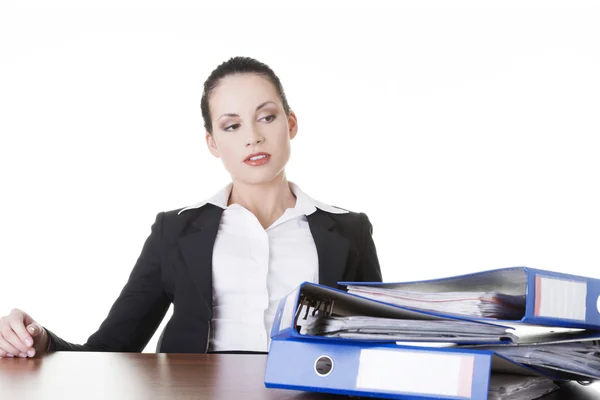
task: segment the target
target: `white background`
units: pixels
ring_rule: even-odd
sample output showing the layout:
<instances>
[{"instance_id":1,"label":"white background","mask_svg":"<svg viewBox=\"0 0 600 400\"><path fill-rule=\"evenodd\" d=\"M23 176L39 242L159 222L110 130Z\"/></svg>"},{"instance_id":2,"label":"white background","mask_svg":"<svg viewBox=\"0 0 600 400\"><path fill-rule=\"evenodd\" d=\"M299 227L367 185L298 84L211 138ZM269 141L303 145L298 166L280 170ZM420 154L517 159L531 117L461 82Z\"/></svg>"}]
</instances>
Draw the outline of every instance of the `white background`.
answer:
<instances>
[{"instance_id":1,"label":"white background","mask_svg":"<svg viewBox=\"0 0 600 400\"><path fill-rule=\"evenodd\" d=\"M98 328L129 275L157 213L189 205L209 197L229 181L221 163L206 150L199 106L203 81L217 65L234 55L252 56L270 65L280 77L300 124L287 177L316 199L370 215L384 277L386 281L423 279L487 269L524 265L600 278L599 112L600 108L600 6L594 1L429 1L397 2L392 6L379 2L329 2L325 9L310 1L295 7L253 2L209 7L174 1L28 2L2 0L0 7L0 256L0 316L17 306L66 339L81 344ZM161 327L145 351L153 351Z\"/></svg>"}]
</instances>

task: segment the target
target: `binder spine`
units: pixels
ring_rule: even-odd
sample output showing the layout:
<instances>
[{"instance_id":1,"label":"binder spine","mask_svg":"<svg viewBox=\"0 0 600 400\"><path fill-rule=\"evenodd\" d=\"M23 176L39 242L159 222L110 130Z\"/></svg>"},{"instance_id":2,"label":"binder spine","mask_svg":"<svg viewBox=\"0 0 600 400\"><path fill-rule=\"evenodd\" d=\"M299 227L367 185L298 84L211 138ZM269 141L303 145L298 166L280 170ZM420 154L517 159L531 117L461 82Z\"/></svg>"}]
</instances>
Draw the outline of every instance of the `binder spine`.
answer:
<instances>
[{"instance_id":1,"label":"binder spine","mask_svg":"<svg viewBox=\"0 0 600 400\"><path fill-rule=\"evenodd\" d=\"M323 392L330 393L400 399L429 399L482 400L487 399L492 356L490 352L449 349L429 349L406 346L371 345L364 343L344 344L327 341L308 341L300 339L273 339L268 357L264 383L268 387Z\"/></svg>"}]
</instances>

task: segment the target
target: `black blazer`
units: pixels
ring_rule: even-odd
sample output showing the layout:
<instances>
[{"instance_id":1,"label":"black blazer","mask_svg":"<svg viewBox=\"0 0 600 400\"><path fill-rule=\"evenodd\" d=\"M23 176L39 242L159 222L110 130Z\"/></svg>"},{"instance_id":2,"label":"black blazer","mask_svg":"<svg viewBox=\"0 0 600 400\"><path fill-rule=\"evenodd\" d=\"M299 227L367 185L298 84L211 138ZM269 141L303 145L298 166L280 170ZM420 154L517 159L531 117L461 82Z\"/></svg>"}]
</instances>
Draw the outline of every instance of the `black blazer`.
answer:
<instances>
[{"instance_id":1,"label":"black blazer","mask_svg":"<svg viewBox=\"0 0 600 400\"><path fill-rule=\"evenodd\" d=\"M49 350L133 352L142 352L163 319L172 302L175 310L161 335L156 352L177 353L205 353L208 349L210 326L212 315L212 261L213 249L223 209L209 203L199 208L188 210L178 215L180 209L159 213L127 282L99 329L82 345L66 342L47 329L50 339ZM319 283L336 288L338 281L381 281L382 277L374 243L372 239L372 226L365 213L334 214L318 209L307 217L310 229L316 245L319 267Z\"/></svg>"}]
</instances>

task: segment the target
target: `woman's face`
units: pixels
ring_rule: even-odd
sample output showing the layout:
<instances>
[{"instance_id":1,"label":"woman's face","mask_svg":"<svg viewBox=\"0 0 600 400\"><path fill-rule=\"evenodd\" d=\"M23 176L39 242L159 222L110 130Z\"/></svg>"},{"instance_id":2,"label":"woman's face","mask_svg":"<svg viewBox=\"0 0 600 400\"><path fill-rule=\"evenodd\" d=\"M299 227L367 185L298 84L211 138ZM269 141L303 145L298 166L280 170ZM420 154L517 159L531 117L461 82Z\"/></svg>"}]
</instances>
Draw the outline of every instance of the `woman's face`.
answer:
<instances>
[{"instance_id":1,"label":"woman's face","mask_svg":"<svg viewBox=\"0 0 600 400\"><path fill-rule=\"evenodd\" d=\"M226 76L213 91L209 99L209 107L213 130L212 135L206 134L207 145L213 155L220 158L234 181L250 184L259 184L271 181L282 173L290 157L290 140L294 138L297 132L297 122L295 114L286 115L279 96L273 84L265 78L255 74L246 73Z\"/></svg>"}]
</instances>

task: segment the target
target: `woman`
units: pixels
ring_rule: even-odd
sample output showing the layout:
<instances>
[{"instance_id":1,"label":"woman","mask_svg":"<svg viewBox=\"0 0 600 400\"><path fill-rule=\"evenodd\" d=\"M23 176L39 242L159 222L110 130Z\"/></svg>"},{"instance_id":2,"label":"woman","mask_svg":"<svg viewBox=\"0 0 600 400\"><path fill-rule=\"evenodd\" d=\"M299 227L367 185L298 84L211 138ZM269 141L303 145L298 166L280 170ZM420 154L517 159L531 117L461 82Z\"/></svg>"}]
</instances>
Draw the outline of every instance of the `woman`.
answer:
<instances>
[{"instance_id":1,"label":"woman","mask_svg":"<svg viewBox=\"0 0 600 400\"><path fill-rule=\"evenodd\" d=\"M347 211L312 199L286 178L285 168L290 156L290 141L296 136L298 128L297 117L291 110L279 79L268 66L251 58L235 57L218 66L205 82L201 105L209 152L221 159L231 178L231 183L208 200L186 208L159 213L128 281L99 329L82 345L68 343L36 322L24 312L16 309L0 320L0 357L32 357L45 351L72 350L103 351L142 351L157 329L170 305L174 303L174 313L161 335L157 352L196 353L230 351L268 352L270 329L279 300L305 280L336 287L338 281L381 281L380 267L371 234L372 227L366 214Z\"/></svg>"}]
</instances>

